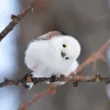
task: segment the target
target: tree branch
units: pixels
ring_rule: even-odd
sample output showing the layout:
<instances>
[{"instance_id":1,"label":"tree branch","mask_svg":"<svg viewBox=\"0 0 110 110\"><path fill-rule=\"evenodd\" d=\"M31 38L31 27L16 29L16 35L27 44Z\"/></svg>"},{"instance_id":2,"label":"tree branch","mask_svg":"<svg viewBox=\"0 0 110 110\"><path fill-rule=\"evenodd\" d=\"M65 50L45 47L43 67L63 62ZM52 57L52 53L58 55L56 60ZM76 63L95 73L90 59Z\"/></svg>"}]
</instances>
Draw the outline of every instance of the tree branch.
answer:
<instances>
[{"instance_id":1,"label":"tree branch","mask_svg":"<svg viewBox=\"0 0 110 110\"><path fill-rule=\"evenodd\" d=\"M79 72L83 69L88 65L92 63L96 63L99 59L100 60L104 62L106 62L106 58L105 58L104 54L106 50L110 44L110 40L109 40L96 52L95 52L89 57L81 64L79 66L76 70L76 71L71 73L71 75L77 74Z\"/></svg>"},{"instance_id":2,"label":"tree branch","mask_svg":"<svg viewBox=\"0 0 110 110\"><path fill-rule=\"evenodd\" d=\"M33 8L38 2L40 0L35 0L37 1L34 1L30 3L28 8L24 9L21 13L16 16L17 15L12 15L11 18L12 20L8 25L0 34L0 41L14 28L27 14L31 12L32 12Z\"/></svg>"},{"instance_id":3,"label":"tree branch","mask_svg":"<svg viewBox=\"0 0 110 110\"><path fill-rule=\"evenodd\" d=\"M35 102L40 98L47 95L48 94L49 94L51 90L49 89L41 93L35 95L33 99L25 104L22 104L20 108L18 109L21 110L26 110L29 106Z\"/></svg>"},{"instance_id":4,"label":"tree branch","mask_svg":"<svg viewBox=\"0 0 110 110\"><path fill-rule=\"evenodd\" d=\"M54 82L60 81L67 82L77 82L75 81L80 82L105 82L106 84L110 83L110 78L108 77L101 77L100 75L92 76L83 76L75 75L77 76L70 77L66 77L62 76L64 77L60 76L62 77L57 77ZM24 86L25 88L25 83L29 83L33 82L35 85L39 83L45 82L46 81L50 81L51 79L51 77L45 78L47 77L35 78L33 79L32 77L28 76L27 79L25 79L24 78L20 80L10 80L5 78L4 82L2 82L0 83L0 87L4 87L9 85ZM26 80L28 79L32 79L30 80Z\"/></svg>"}]
</instances>

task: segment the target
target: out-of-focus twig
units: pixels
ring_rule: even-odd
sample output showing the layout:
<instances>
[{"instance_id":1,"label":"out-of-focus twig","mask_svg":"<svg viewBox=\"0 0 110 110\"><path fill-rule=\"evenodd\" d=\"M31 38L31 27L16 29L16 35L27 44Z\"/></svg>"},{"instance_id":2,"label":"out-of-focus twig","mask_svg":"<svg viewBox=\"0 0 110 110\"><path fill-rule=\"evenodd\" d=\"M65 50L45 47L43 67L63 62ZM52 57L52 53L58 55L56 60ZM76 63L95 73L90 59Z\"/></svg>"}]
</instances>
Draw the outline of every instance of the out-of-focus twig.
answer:
<instances>
[{"instance_id":1,"label":"out-of-focus twig","mask_svg":"<svg viewBox=\"0 0 110 110\"><path fill-rule=\"evenodd\" d=\"M8 25L0 34L0 41L14 28L27 14L31 12L32 12L33 8L38 2L40 0L38 0L30 2L29 6L27 7L29 8L24 9L21 13L17 15L13 15L11 16L12 20Z\"/></svg>"},{"instance_id":2,"label":"out-of-focus twig","mask_svg":"<svg viewBox=\"0 0 110 110\"><path fill-rule=\"evenodd\" d=\"M104 53L108 47L109 44L110 46L110 40L108 40L98 51L94 53L89 57L81 64L79 66L76 70L76 71L71 73L71 75L73 75L79 72L83 69L88 65L91 63L95 63L94 62L96 63L96 61L101 60L105 62L106 62L106 57L105 59Z\"/></svg>"},{"instance_id":3,"label":"out-of-focus twig","mask_svg":"<svg viewBox=\"0 0 110 110\"><path fill-rule=\"evenodd\" d=\"M56 91L56 89L54 85L50 85L49 89L41 93L37 93L33 98L33 99L24 104L23 103L19 109L20 110L25 110L32 104L40 98L46 96L48 94L49 94L53 95ZM54 92L53 93L53 91L54 91Z\"/></svg>"},{"instance_id":4,"label":"out-of-focus twig","mask_svg":"<svg viewBox=\"0 0 110 110\"><path fill-rule=\"evenodd\" d=\"M36 94L33 98L33 99L26 103L21 105L22 106L18 109L20 110L25 110L32 104L40 98L48 94L49 94L50 90L47 90L41 93Z\"/></svg>"}]
</instances>

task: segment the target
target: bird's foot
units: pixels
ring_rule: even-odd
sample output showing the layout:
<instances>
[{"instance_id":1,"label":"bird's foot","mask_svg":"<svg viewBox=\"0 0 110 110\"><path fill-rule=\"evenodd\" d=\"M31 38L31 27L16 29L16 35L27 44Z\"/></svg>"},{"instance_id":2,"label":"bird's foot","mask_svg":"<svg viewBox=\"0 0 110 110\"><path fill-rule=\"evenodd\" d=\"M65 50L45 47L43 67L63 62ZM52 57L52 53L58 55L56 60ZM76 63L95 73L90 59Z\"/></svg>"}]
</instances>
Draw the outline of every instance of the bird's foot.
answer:
<instances>
[{"instance_id":1,"label":"bird's foot","mask_svg":"<svg viewBox=\"0 0 110 110\"><path fill-rule=\"evenodd\" d=\"M50 82L53 83L56 81L56 75L52 75L50 79Z\"/></svg>"},{"instance_id":2,"label":"bird's foot","mask_svg":"<svg viewBox=\"0 0 110 110\"><path fill-rule=\"evenodd\" d=\"M30 90L33 86L34 84L33 80L32 75L31 73L28 73L23 77L22 82L24 85L24 87Z\"/></svg>"}]
</instances>

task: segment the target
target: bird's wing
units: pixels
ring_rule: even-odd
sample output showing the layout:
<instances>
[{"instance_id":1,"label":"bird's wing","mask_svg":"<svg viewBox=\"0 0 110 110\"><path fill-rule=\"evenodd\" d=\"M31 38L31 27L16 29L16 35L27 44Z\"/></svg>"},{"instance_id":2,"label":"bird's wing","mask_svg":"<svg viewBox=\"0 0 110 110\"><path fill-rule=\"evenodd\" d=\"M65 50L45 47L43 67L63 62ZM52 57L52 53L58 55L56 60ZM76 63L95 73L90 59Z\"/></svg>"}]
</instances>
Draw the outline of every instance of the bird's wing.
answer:
<instances>
[{"instance_id":1,"label":"bird's wing","mask_svg":"<svg viewBox=\"0 0 110 110\"><path fill-rule=\"evenodd\" d=\"M39 37L37 37L37 40L48 40L56 36L61 35L62 35L62 33L58 31L51 31Z\"/></svg>"}]
</instances>

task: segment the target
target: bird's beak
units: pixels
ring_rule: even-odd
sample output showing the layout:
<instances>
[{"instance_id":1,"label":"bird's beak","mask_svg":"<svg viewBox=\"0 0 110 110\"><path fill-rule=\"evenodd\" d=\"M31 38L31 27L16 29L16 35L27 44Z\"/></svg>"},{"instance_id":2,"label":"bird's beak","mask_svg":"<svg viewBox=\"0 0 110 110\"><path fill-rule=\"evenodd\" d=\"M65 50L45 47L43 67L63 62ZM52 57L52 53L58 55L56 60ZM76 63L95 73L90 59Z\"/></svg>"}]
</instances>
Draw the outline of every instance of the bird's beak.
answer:
<instances>
[{"instance_id":1,"label":"bird's beak","mask_svg":"<svg viewBox=\"0 0 110 110\"><path fill-rule=\"evenodd\" d=\"M61 56L64 58L66 56L65 52L62 52L61 50Z\"/></svg>"}]
</instances>

